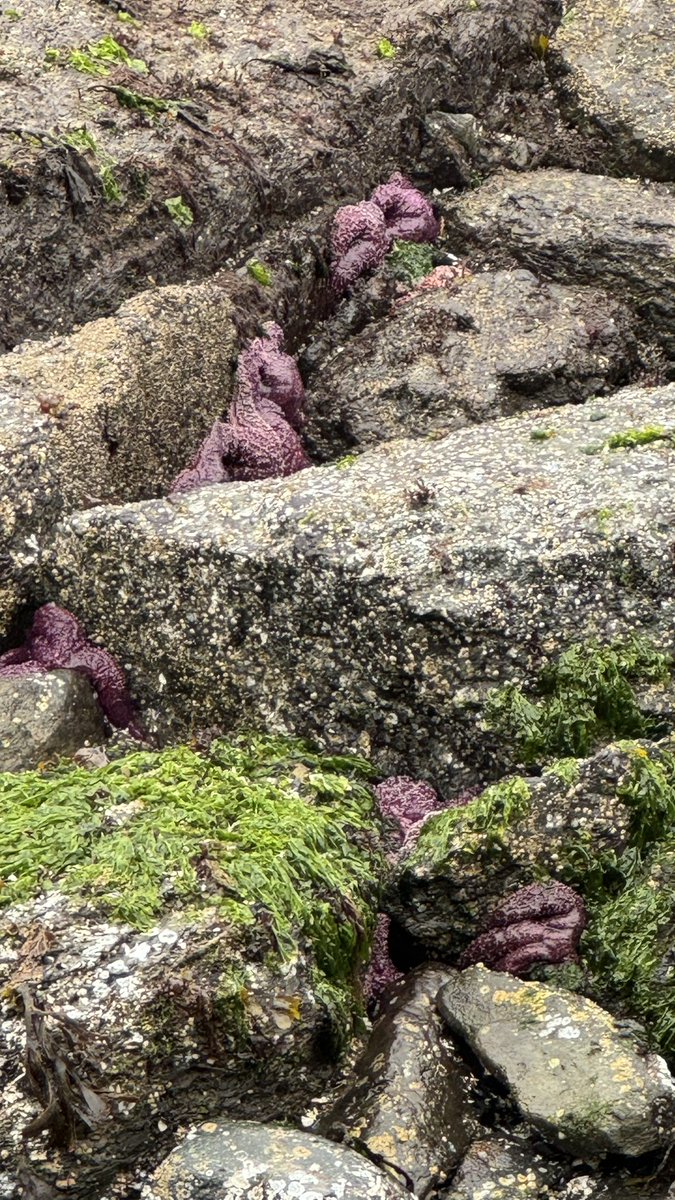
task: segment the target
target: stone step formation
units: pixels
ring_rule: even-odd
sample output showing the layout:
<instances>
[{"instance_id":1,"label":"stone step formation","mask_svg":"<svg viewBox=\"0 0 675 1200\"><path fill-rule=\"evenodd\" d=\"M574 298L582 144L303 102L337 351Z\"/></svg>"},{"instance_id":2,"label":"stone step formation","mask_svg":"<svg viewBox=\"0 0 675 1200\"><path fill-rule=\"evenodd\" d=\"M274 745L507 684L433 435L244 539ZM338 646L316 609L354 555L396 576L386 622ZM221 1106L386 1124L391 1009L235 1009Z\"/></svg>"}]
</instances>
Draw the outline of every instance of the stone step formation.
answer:
<instances>
[{"instance_id":1,"label":"stone step formation","mask_svg":"<svg viewBox=\"0 0 675 1200\"><path fill-rule=\"evenodd\" d=\"M674 621L675 285L675 0L442 3L254 6L117 4L72 0L64 11L29 0L2 12L0 277L7 298L0 325L0 1197L13 1200L236 1200L394 1200L671 1200L675 1187L675 750Z\"/></svg>"}]
</instances>

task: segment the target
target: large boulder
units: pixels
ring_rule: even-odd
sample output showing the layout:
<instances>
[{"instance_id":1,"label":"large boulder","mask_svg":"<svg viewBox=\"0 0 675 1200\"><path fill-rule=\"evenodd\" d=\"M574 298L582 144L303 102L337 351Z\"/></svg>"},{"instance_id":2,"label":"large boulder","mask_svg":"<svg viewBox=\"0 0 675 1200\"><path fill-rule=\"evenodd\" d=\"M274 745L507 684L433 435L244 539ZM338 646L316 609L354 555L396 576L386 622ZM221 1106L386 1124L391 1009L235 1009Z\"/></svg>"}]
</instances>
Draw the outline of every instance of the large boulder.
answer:
<instances>
[{"instance_id":1,"label":"large boulder","mask_svg":"<svg viewBox=\"0 0 675 1200\"><path fill-rule=\"evenodd\" d=\"M308 404L307 438L310 451L322 460L397 437L428 435L534 408L580 401L599 393L626 374L635 346L627 314L617 303L593 289L572 290L541 282L529 271L480 273L449 288L442 286L402 299L387 318L371 325L331 354L312 378Z\"/></svg>"},{"instance_id":2,"label":"large boulder","mask_svg":"<svg viewBox=\"0 0 675 1200\"><path fill-rule=\"evenodd\" d=\"M125 304L114 317L93 322L69 338L55 338L45 344L28 343L0 360L0 474L4 482L0 499L0 644L32 586L37 542L48 536L55 521L70 509L153 496L167 486L227 404L237 346L232 304L226 291L210 283L148 291Z\"/></svg>"},{"instance_id":3,"label":"large boulder","mask_svg":"<svg viewBox=\"0 0 675 1200\"><path fill-rule=\"evenodd\" d=\"M449 246L463 255L472 250L472 260L492 266L519 264L546 278L568 283L600 284L615 296L632 304L643 321L644 337L658 339L671 359L675 356L675 198L669 188L632 179L618 179L550 168L533 172L502 172L477 189L458 194L446 193L442 200Z\"/></svg>"},{"instance_id":4,"label":"large boulder","mask_svg":"<svg viewBox=\"0 0 675 1200\"><path fill-rule=\"evenodd\" d=\"M105 736L103 715L90 684L84 677L72 671L34 672L20 677L0 677L0 772L27 771L54 757L72 754L89 742L101 742Z\"/></svg>"},{"instance_id":5,"label":"large boulder","mask_svg":"<svg viewBox=\"0 0 675 1200\"><path fill-rule=\"evenodd\" d=\"M326 1141L310 1133L297 1131L281 1126L265 1126L253 1122L219 1121L207 1123L187 1136L181 1145L162 1163L142 1190L142 1200L257 1200L260 1196L268 1200L401 1200L410 1194L406 1188L352 1149Z\"/></svg>"},{"instance_id":6,"label":"large boulder","mask_svg":"<svg viewBox=\"0 0 675 1200\"><path fill-rule=\"evenodd\" d=\"M549 68L559 81L559 94L565 114L574 125L602 135L604 164L617 172L645 175L664 180L675 180L675 4L669 0L578 0L569 4L549 48Z\"/></svg>"},{"instance_id":7,"label":"large boulder","mask_svg":"<svg viewBox=\"0 0 675 1200\"><path fill-rule=\"evenodd\" d=\"M149 723L165 730L218 723L316 736L324 746L372 755L384 774L420 774L445 788L496 776L513 750L478 721L488 689L517 675L525 681L569 643L647 631L652 639L671 645L675 603L672 533L667 516L675 495L671 430L675 425L675 386L652 390L629 388L609 398L488 423L430 443L401 441L364 453L354 465L302 471L291 479L210 487L186 497L75 514L62 523L45 563L48 593L84 621L86 629L127 667L130 686Z\"/></svg>"},{"instance_id":8,"label":"large boulder","mask_svg":"<svg viewBox=\"0 0 675 1200\"><path fill-rule=\"evenodd\" d=\"M438 1007L453 1031L464 1037L486 1067L507 1085L526 1120L567 1151L591 1161L608 1153L636 1156L670 1145L675 1125L675 1084L660 1056L643 1053L603 1010L588 1000L537 983L524 981L477 966L454 974L438 994Z\"/></svg>"},{"instance_id":9,"label":"large boulder","mask_svg":"<svg viewBox=\"0 0 675 1200\"><path fill-rule=\"evenodd\" d=\"M43 773L3 776L0 822L0 986L3 992L0 1037L0 1195L11 1195L17 1180L32 1196L65 1179L74 1200L101 1194L121 1169L152 1166L171 1148L175 1128L230 1112L263 1120L297 1118L326 1081L339 1048L348 1040L361 1005L358 972L367 951L377 900L379 859L371 794L361 778L363 763L325 762L299 747L266 738L236 743L214 742L206 755L186 748L133 754L92 770L63 766Z\"/></svg>"},{"instance_id":10,"label":"large boulder","mask_svg":"<svg viewBox=\"0 0 675 1200\"><path fill-rule=\"evenodd\" d=\"M316 1125L316 1132L345 1141L385 1164L421 1198L433 1192L462 1160L476 1130L475 1111L471 1101L472 1076L454 1046L435 1007L435 996L448 977L444 969L430 966L413 973L405 982L383 1016L376 1023L364 1052L353 1067L347 1087Z\"/></svg>"},{"instance_id":11,"label":"large boulder","mask_svg":"<svg viewBox=\"0 0 675 1200\"><path fill-rule=\"evenodd\" d=\"M541 1148L523 1136L512 1137L494 1134L475 1139L445 1194L448 1200L541 1200L549 1200L558 1194L555 1186L560 1174L560 1166L541 1154Z\"/></svg>"}]
</instances>

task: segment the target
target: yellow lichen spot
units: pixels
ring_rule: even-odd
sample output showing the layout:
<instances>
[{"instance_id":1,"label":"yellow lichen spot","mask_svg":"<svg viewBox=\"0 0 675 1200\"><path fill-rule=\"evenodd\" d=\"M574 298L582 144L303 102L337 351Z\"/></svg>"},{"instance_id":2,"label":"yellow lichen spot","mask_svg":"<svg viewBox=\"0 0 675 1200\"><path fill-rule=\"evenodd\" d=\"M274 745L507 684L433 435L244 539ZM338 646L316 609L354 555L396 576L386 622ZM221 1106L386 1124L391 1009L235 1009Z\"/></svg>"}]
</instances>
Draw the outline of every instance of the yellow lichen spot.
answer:
<instances>
[{"instance_id":1,"label":"yellow lichen spot","mask_svg":"<svg viewBox=\"0 0 675 1200\"><path fill-rule=\"evenodd\" d=\"M385 1158L396 1161L397 1144L395 1139L391 1134L383 1133L368 1140L368 1149L373 1153L380 1154Z\"/></svg>"},{"instance_id":2,"label":"yellow lichen spot","mask_svg":"<svg viewBox=\"0 0 675 1200\"><path fill-rule=\"evenodd\" d=\"M218 1127L216 1123L212 1122L204 1122L200 1127L202 1131L208 1133L212 1133L216 1132Z\"/></svg>"},{"instance_id":3,"label":"yellow lichen spot","mask_svg":"<svg viewBox=\"0 0 675 1200\"><path fill-rule=\"evenodd\" d=\"M551 1058L549 1061L549 1065L553 1070L561 1065L561 1060L558 1058Z\"/></svg>"}]
</instances>

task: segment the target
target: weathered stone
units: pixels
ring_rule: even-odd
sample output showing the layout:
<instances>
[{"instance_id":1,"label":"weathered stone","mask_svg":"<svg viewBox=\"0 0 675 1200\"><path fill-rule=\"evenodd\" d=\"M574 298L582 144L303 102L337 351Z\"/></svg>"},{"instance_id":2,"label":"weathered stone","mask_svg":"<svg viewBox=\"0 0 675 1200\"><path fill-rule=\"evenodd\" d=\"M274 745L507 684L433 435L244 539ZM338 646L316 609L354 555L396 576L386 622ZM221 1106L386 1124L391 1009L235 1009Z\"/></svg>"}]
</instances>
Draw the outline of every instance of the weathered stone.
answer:
<instances>
[{"instance_id":1,"label":"weathered stone","mask_svg":"<svg viewBox=\"0 0 675 1200\"><path fill-rule=\"evenodd\" d=\"M462 808L434 815L426 823L415 846L397 865L388 890L386 906L408 932L424 944L430 953L455 959L481 928L497 902L544 870L557 878L568 858L583 847L591 854L614 851L619 856L629 843L630 809L617 795L633 764L631 752L613 745L580 764L578 777L572 784L554 773L522 782L521 802L512 801L511 818L504 818L492 836L485 832L481 797Z\"/></svg>"},{"instance_id":2,"label":"weathered stone","mask_svg":"<svg viewBox=\"0 0 675 1200\"><path fill-rule=\"evenodd\" d=\"M633 449L608 449L608 438L636 427L675 428L675 386L655 390L625 389L613 397L463 429L434 444L401 441L364 453L352 467L308 469L287 480L210 487L184 498L77 514L63 522L48 558L48 593L76 614L126 669L131 691L151 723L164 727L217 724L296 732L342 752L350 746L372 756L383 774L414 774L453 789L497 775L510 753L478 720L488 688L515 676L526 684L543 664L573 642L647 631L652 639L670 646L675 618L675 569L669 513L675 499L672 444L667 437Z\"/></svg>"},{"instance_id":3,"label":"weathered stone","mask_svg":"<svg viewBox=\"0 0 675 1200\"><path fill-rule=\"evenodd\" d=\"M89 681L73 671L40 672L15 678L0 678L0 772L11 772L28 770L51 758L74 753L87 742L101 742L105 737L103 717Z\"/></svg>"},{"instance_id":4,"label":"weathered stone","mask_svg":"<svg viewBox=\"0 0 675 1200\"><path fill-rule=\"evenodd\" d=\"M670 1144L675 1126L675 1086L662 1057L641 1053L619 1030L611 1016L590 1001L537 983L524 982L479 966L453 973L438 995L437 1004L453 1031L464 1036L488 1070L508 1085L526 1120L568 1151L591 1160L608 1153L637 1156Z\"/></svg>"},{"instance_id":5,"label":"weathered stone","mask_svg":"<svg viewBox=\"0 0 675 1200\"><path fill-rule=\"evenodd\" d=\"M470 1099L471 1075L447 1037L434 1003L437 992L447 979L447 972L432 966L420 969L407 979L373 1030L363 1055L354 1065L347 1089L321 1118L315 1131L367 1150L376 1161L382 1161L420 1197L425 1197L448 1176L467 1150L476 1127Z\"/></svg>"},{"instance_id":6,"label":"weathered stone","mask_svg":"<svg viewBox=\"0 0 675 1200\"><path fill-rule=\"evenodd\" d=\"M616 303L594 290L572 290L538 281L529 271L481 273L448 289L443 287L402 300L389 317L369 327L330 356L313 378L308 401L307 441L312 453L322 460L397 437L429 435L523 411L579 401L601 392L627 372L635 345L627 315Z\"/></svg>"},{"instance_id":7,"label":"weathered stone","mask_svg":"<svg viewBox=\"0 0 675 1200\"><path fill-rule=\"evenodd\" d=\"M7 631L19 604L27 597L37 541L47 537L54 522L71 509L156 495L169 483L227 403L232 363L237 347L232 304L225 291L209 283L147 292L125 304L114 317L97 321L68 338L57 338L45 344L28 343L0 359L0 475L4 481L0 501L0 562L5 567L0 592L0 642Z\"/></svg>"},{"instance_id":8,"label":"weathered stone","mask_svg":"<svg viewBox=\"0 0 675 1200\"><path fill-rule=\"evenodd\" d=\"M504 0L486 0L474 12L461 0L411 0L404 10L393 0L315 11L308 26L305 0L294 0L279 10L224 6L221 0L203 0L197 21L165 1L135 0L138 22L119 22L116 7L89 0L70 0L56 11L41 0L22 0L19 20L3 20L3 77L0 81L0 108L9 115L0 134L0 186L4 211L0 241L0 285L12 299L3 312L0 346L10 347L27 336L42 336L112 312L122 300L153 282L171 283L219 268L230 255L241 258L271 220L289 221L326 202L339 203L346 194L358 200L395 169L415 167L424 112L450 100L464 108L468 96L488 121L501 92L525 90L535 69L530 42L532 29L551 32L559 10L554 0L527 0L516 9ZM117 50L102 59L99 43L113 37L132 63L113 61ZM377 55L378 41L386 35L399 48L395 62Z\"/></svg>"},{"instance_id":9,"label":"weathered stone","mask_svg":"<svg viewBox=\"0 0 675 1200\"><path fill-rule=\"evenodd\" d=\"M268 1200L395 1200L409 1196L409 1192L375 1165L349 1148L336 1145L313 1134L278 1126L264 1126L252 1122L214 1121L189 1134L181 1145L163 1162L143 1189L142 1200L256 1200L263 1196Z\"/></svg>"},{"instance_id":10,"label":"weathered stone","mask_svg":"<svg viewBox=\"0 0 675 1200\"><path fill-rule=\"evenodd\" d=\"M349 1037L361 1001L356 980L377 897L376 818L368 788L344 764L342 773L293 747L254 738L246 743L213 743L207 756L183 747L121 759L99 768L4 778L0 833L3 887L0 917L0 1091L0 1196L13 1196L18 1173L29 1176L28 1194L44 1194L55 1181L67 1179L73 1200L99 1196L121 1171L152 1167L171 1149L174 1129L229 1113L262 1120L297 1119L328 1081L339 1048Z\"/></svg>"},{"instance_id":11,"label":"weathered stone","mask_svg":"<svg viewBox=\"0 0 675 1200\"><path fill-rule=\"evenodd\" d=\"M636 1177L625 1174L611 1176L607 1178L587 1175L574 1177L561 1191L555 1193L555 1200L636 1200ZM641 1179L638 1191L641 1200L671 1200L675 1195L675 1184L668 1185L668 1176L672 1177L672 1169L665 1164L665 1178L659 1179L660 1172L646 1182Z\"/></svg>"},{"instance_id":12,"label":"weathered stone","mask_svg":"<svg viewBox=\"0 0 675 1200\"><path fill-rule=\"evenodd\" d=\"M547 1161L525 1138L518 1141L509 1137L482 1137L473 1142L450 1186L443 1194L449 1200L547 1200L557 1193L555 1186L559 1172L554 1163Z\"/></svg>"},{"instance_id":13,"label":"weathered stone","mask_svg":"<svg viewBox=\"0 0 675 1200\"><path fill-rule=\"evenodd\" d=\"M569 5L549 48L549 68L559 79L559 93L566 116L578 128L600 129L606 146L605 161L612 169L670 180L675 179L675 0L577 0Z\"/></svg>"},{"instance_id":14,"label":"weathered stone","mask_svg":"<svg viewBox=\"0 0 675 1200\"><path fill-rule=\"evenodd\" d=\"M601 283L611 294L632 304L642 319L644 336L659 339L671 359L675 357L675 196L664 186L554 169L525 173L503 172L478 189L458 195L444 195L440 202L446 217L446 237L450 248L466 255L468 245L476 248L475 261L492 266L519 264L543 276L565 283Z\"/></svg>"}]
</instances>

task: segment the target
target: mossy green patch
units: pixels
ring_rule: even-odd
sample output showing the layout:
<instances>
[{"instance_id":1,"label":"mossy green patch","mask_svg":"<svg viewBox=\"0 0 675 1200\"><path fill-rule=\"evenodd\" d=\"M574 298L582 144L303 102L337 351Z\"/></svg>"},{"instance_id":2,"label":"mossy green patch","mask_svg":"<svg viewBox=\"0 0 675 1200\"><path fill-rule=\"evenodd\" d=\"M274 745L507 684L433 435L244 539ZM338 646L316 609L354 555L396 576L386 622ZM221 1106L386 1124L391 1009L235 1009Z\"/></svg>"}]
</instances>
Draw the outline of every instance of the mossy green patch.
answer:
<instances>
[{"instance_id":1,"label":"mossy green patch","mask_svg":"<svg viewBox=\"0 0 675 1200\"><path fill-rule=\"evenodd\" d=\"M144 930L169 911L215 907L233 924L250 925L262 911L281 953L292 952L300 937L311 942L318 970L336 985L351 979L355 963L366 951L377 899L380 862L373 836L376 826L368 765L355 758L320 758L298 742L256 737L213 743L207 755L183 746L159 752L139 752L92 771L64 764L46 772L0 775L0 904L6 905L54 888L82 897L109 917Z\"/></svg>"},{"instance_id":2,"label":"mossy green patch","mask_svg":"<svg viewBox=\"0 0 675 1200\"><path fill-rule=\"evenodd\" d=\"M193 20L188 29L188 33L197 40L206 40L210 35L210 31L204 23L198 20Z\"/></svg>"},{"instance_id":3,"label":"mossy green patch","mask_svg":"<svg viewBox=\"0 0 675 1200\"><path fill-rule=\"evenodd\" d=\"M333 465L340 469L347 469L353 465L358 461L359 454L349 453L336 460Z\"/></svg>"},{"instance_id":4,"label":"mossy green patch","mask_svg":"<svg viewBox=\"0 0 675 1200\"><path fill-rule=\"evenodd\" d=\"M114 94L120 105L133 111L141 112L153 118L168 113L175 116L182 103L178 100L169 100L142 94L128 88L118 85L110 85L109 90Z\"/></svg>"},{"instance_id":5,"label":"mossy green patch","mask_svg":"<svg viewBox=\"0 0 675 1200\"><path fill-rule=\"evenodd\" d=\"M181 228L190 228L194 221L194 215L191 208L184 202L182 196L177 196L165 200L164 203L174 223Z\"/></svg>"},{"instance_id":6,"label":"mossy green patch","mask_svg":"<svg viewBox=\"0 0 675 1200\"><path fill-rule=\"evenodd\" d=\"M124 47L110 35L106 35L97 42L88 44L85 50L77 49L70 51L67 63L79 72L96 76L108 76L111 66L122 66L140 73L147 73L148 69L147 65L143 60L133 58Z\"/></svg>"},{"instance_id":7,"label":"mossy green patch","mask_svg":"<svg viewBox=\"0 0 675 1200\"><path fill-rule=\"evenodd\" d=\"M542 430L538 429L532 431L530 434L530 440L537 442L541 442L549 440L556 436L556 431L552 429L548 429Z\"/></svg>"},{"instance_id":8,"label":"mossy green patch","mask_svg":"<svg viewBox=\"0 0 675 1200\"><path fill-rule=\"evenodd\" d=\"M531 790L526 780L520 777L513 777L492 785L465 806L445 810L427 821L422 829L416 845L408 861L413 868L417 863L432 864L443 861L453 848L473 859L478 847L485 850L502 845L508 829L515 825L531 810Z\"/></svg>"},{"instance_id":9,"label":"mossy green patch","mask_svg":"<svg viewBox=\"0 0 675 1200\"><path fill-rule=\"evenodd\" d=\"M412 287L418 283L433 271L434 261L432 247L426 243L414 243L403 240L395 241L393 247L387 258L389 264L395 277Z\"/></svg>"},{"instance_id":10,"label":"mossy green patch","mask_svg":"<svg viewBox=\"0 0 675 1200\"><path fill-rule=\"evenodd\" d=\"M388 38L384 37L378 41L376 49L377 56L382 59L392 60L397 56L398 49L394 43Z\"/></svg>"},{"instance_id":11,"label":"mossy green patch","mask_svg":"<svg viewBox=\"0 0 675 1200\"><path fill-rule=\"evenodd\" d=\"M263 263L256 259L252 259L247 264L247 270L249 274L257 282L263 286L270 286L272 282L272 274L268 267Z\"/></svg>"},{"instance_id":12,"label":"mossy green patch","mask_svg":"<svg viewBox=\"0 0 675 1200\"><path fill-rule=\"evenodd\" d=\"M510 683L490 693L486 709L486 724L515 746L524 763L542 762L553 756L585 757L598 743L618 737L642 737L665 731L664 727L642 712L637 701L634 684L641 682L662 682L670 678L671 660L644 639L634 638L607 645L577 644L562 653L556 661L543 669L529 695L518 684Z\"/></svg>"},{"instance_id":13,"label":"mossy green patch","mask_svg":"<svg viewBox=\"0 0 675 1200\"><path fill-rule=\"evenodd\" d=\"M660 441L673 441L673 431L667 431L663 426L652 426L641 429L630 429L618 434L610 436L605 443L606 447L611 450L622 449L632 449L638 446L646 445Z\"/></svg>"},{"instance_id":14,"label":"mossy green patch","mask_svg":"<svg viewBox=\"0 0 675 1200\"><path fill-rule=\"evenodd\" d=\"M109 203L118 203L124 199L122 190L115 173L116 161L108 154L100 149L94 137L85 126L79 129L72 130L64 136L63 140L74 148L81 154L92 154L98 166L104 196Z\"/></svg>"}]
</instances>

